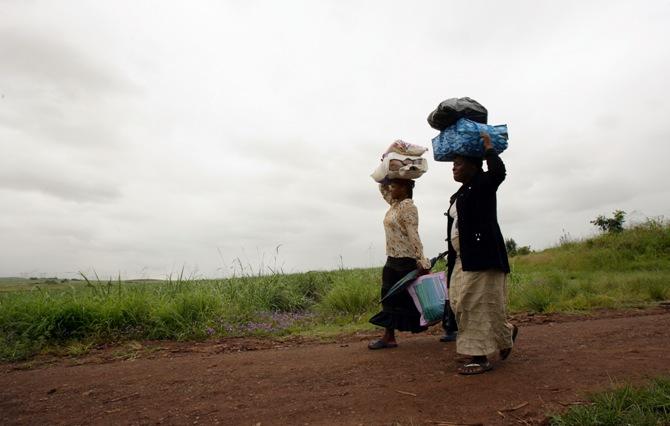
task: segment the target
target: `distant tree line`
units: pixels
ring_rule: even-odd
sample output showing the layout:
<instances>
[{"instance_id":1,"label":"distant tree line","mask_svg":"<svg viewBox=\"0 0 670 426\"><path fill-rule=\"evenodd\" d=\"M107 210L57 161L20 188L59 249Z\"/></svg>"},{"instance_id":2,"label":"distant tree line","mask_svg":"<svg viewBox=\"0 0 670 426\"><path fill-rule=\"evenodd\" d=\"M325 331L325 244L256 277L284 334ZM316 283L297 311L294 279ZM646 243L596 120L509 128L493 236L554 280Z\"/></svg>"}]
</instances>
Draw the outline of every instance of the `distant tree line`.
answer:
<instances>
[{"instance_id":1,"label":"distant tree line","mask_svg":"<svg viewBox=\"0 0 670 426\"><path fill-rule=\"evenodd\" d=\"M601 215L589 222L598 227L602 232L609 233L621 233L624 229L624 225L626 212L622 210L616 210L612 213L612 217L608 217ZM532 252L530 246L519 246L513 238L505 239L505 244L508 255L511 257L518 255L525 255ZM568 242L570 237L565 234L561 239L563 243Z\"/></svg>"},{"instance_id":2,"label":"distant tree line","mask_svg":"<svg viewBox=\"0 0 670 426\"><path fill-rule=\"evenodd\" d=\"M519 246L513 238L509 238L505 240L505 244L507 252L510 257L513 257L517 255L526 255L532 252L530 246Z\"/></svg>"}]
</instances>

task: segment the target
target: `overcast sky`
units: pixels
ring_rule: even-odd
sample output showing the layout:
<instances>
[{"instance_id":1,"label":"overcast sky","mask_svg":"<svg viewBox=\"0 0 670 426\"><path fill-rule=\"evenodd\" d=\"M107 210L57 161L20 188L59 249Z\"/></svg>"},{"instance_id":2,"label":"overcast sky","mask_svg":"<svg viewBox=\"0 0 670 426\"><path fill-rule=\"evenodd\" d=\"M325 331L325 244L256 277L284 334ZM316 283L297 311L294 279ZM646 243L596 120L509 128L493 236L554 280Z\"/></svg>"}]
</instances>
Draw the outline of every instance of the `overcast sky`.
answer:
<instances>
[{"instance_id":1,"label":"overcast sky","mask_svg":"<svg viewBox=\"0 0 670 426\"><path fill-rule=\"evenodd\" d=\"M370 176L387 144L398 138L428 147L437 132L429 127L425 117L445 98L470 96L489 108L489 123L509 125L509 148L502 156L509 173L498 194L499 217L504 236L538 250L557 244L563 234L584 239L597 231L588 221L619 208L626 211L631 221L670 214L669 158L670 154L670 1L662 1L352 1L54 1L0 0L0 276L74 276L79 271L126 278L161 277L181 271L206 278L240 273L239 262L254 269L278 268L286 272L382 265L385 259L382 221L387 207ZM427 257L445 249L447 200L458 188L451 175L451 164L434 162L429 151L429 172L417 181L414 197L420 213L420 231Z\"/></svg>"}]
</instances>

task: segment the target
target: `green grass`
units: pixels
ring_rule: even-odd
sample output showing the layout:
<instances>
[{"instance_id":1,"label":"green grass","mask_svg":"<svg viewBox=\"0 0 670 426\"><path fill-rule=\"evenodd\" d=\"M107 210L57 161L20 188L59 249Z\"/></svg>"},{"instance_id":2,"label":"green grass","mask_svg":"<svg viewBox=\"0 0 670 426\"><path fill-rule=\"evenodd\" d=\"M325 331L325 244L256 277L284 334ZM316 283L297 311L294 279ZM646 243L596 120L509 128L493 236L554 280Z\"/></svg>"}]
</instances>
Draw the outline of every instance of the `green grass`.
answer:
<instances>
[{"instance_id":1,"label":"green grass","mask_svg":"<svg viewBox=\"0 0 670 426\"><path fill-rule=\"evenodd\" d=\"M70 347L69 353L80 353L95 342L117 342L135 339L163 339L182 340L229 336L306 334L328 335L374 328L366 320L379 310L381 268L247 276L216 280L119 281L38 279L0 279L0 360L15 360L28 357L47 347ZM618 234L606 235L580 242L565 242L559 246L541 252L512 258L512 270L508 283L511 312L562 312L585 311L597 308L619 308L645 305L670 298L670 225L656 221L649 221ZM444 269L441 262L435 270Z\"/></svg>"},{"instance_id":2,"label":"green grass","mask_svg":"<svg viewBox=\"0 0 670 426\"><path fill-rule=\"evenodd\" d=\"M80 285L79 280L60 279L56 277L48 278L39 278L35 277L31 278L3 277L0 280L0 293L7 292L28 291L40 288L59 289L64 289L74 285Z\"/></svg>"},{"instance_id":3,"label":"green grass","mask_svg":"<svg viewBox=\"0 0 670 426\"><path fill-rule=\"evenodd\" d=\"M332 285L316 307L321 312L332 314L348 315L355 317L371 313L379 308L378 302L380 295L380 279L379 272L375 270L360 270L346 275L342 275L338 277L333 281Z\"/></svg>"},{"instance_id":4,"label":"green grass","mask_svg":"<svg viewBox=\"0 0 670 426\"><path fill-rule=\"evenodd\" d=\"M573 407L564 414L553 416L550 423L555 426L617 426L622 425L651 426L670 425L670 378L659 378L652 381L647 387L637 387L626 385L616 390L596 394L591 397L591 405Z\"/></svg>"},{"instance_id":5,"label":"green grass","mask_svg":"<svg viewBox=\"0 0 670 426\"><path fill-rule=\"evenodd\" d=\"M311 329L320 334L338 324L340 329L350 329L354 323L357 329L366 327L367 318L378 306L380 269L369 269L238 277L222 280L173 280L153 282L85 281L57 289L50 289L37 285L29 290L0 293L0 360L15 360L28 357L47 346L70 346L72 354L78 351L77 342L121 341L131 339L170 339L175 340L202 339L214 336L281 335L304 332Z\"/></svg>"},{"instance_id":6,"label":"green grass","mask_svg":"<svg viewBox=\"0 0 670 426\"><path fill-rule=\"evenodd\" d=\"M651 220L616 234L605 234L588 240L568 242L541 252L511 258L512 271L509 282L510 308L512 312L528 311L537 312L561 312L582 311L597 308L622 308L643 305L658 301L670 299L670 226L666 223Z\"/></svg>"}]
</instances>

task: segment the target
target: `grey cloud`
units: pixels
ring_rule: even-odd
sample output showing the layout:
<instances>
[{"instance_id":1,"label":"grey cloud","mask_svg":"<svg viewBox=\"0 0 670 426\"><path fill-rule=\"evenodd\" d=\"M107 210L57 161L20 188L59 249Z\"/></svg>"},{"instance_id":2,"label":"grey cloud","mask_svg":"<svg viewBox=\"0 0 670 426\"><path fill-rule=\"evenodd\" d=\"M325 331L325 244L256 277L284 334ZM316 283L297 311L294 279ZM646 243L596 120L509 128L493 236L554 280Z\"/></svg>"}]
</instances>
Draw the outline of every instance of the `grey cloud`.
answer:
<instances>
[{"instance_id":1,"label":"grey cloud","mask_svg":"<svg viewBox=\"0 0 670 426\"><path fill-rule=\"evenodd\" d=\"M247 136L237 141L232 147L231 151L241 162L253 163L263 177L272 174L280 177L282 173L299 174L316 170L321 166L323 160L319 158L320 149L304 139L306 138L297 131L295 137L291 137L291 133L279 135L273 134L272 127L261 131L264 136L259 135L257 139L251 139Z\"/></svg>"},{"instance_id":2,"label":"grey cloud","mask_svg":"<svg viewBox=\"0 0 670 426\"><path fill-rule=\"evenodd\" d=\"M504 193L499 197L505 203L500 208L501 214L509 224L522 223L535 217L538 211L546 212L550 211L568 213L588 212L599 206L615 203L623 205L633 198L635 191L631 186L625 185L617 186L611 183L601 182L592 182L573 186L562 185L554 187L546 186L539 187L537 191L519 192L515 194Z\"/></svg>"},{"instance_id":3,"label":"grey cloud","mask_svg":"<svg viewBox=\"0 0 670 426\"><path fill-rule=\"evenodd\" d=\"M4 169L0 170L0 188L7 190L20 191L35 191L65 200L77 202L108 202L121 197L121 191L115 184L95 176L90 172L80 173L76 176L72 175L66 164L63 168L55 168L48 170L31 169L30 165L26 165L22 170L10 170Z\"/></svg>"},{"instance_id":4,"label":"grey cloud","mask_svg":"<svg viewBox=\"0 0 670 426\"><path fill-rule=\"evenodd\" d=\"M126 109L117 108L115 102L125 97L136 95L138 88L112 65L103 63L100 56L87 54L62 39L28 32L24 29L6 28L0 30L0 50L3 72L0 76L0 90L3 96L0 102L0 127L12 132L17 140L24 138L44 140L51 144L65 144L100 149L111 149L122 139L117 120L131 113Z\"/></svg>"},{"instance_id":5,"label":"grey cloud","mask_svg":"<svg viewBox=\"0 0 670 426\"><path fill-rule=\"evenodd\" d=\"M85 106L74 107L70 105L66 107L53 104L36 105L24 102L14 102L7 100L4 108L0 108L0 127L17 135L16 140L23 138L41 140L45 147L61 145L69 145L78 146L88 150L108 152L118 147L121 137L119 130L110 122L101 117L87 117L90 112L90 106Z\"/></svg>"},{"instance_id":6,"label":"grey cloud","mask_svg":"<svg viewBox=\"0 0 670 426\"><path fill-rule=\"evenodd\" d=\"M75 3L54 8L45 2L31 8L9 3L12 28L2 23L0 92L6 95L0 101L0 226L13 242L11 250L0 251L0 275L37 267L61 272L94 267L100 272L163 275L182 266L215 274L239 257L253 264L274 260L276 245L286 270L334 268L343 257L345 266L378 266L385 258L382 220L387 207L369 176L387 145L396 137L427 146L437 133L426 124L426 115L446 96L472 96L488 107L490 122L510 125L510 148L502 155L510 172L499 192L499 211L504 234L539 249L558 240L563 228L577 237L594 231L587 221L616 207L664 214L670 207L664 192L664 158L670 151L664 124L670 104L661 96L667 88L667 27L652 14L668 16L667 3L659 1L641 9L625 1L553 4L524 1L511 4L459 4L448 7L437 1L410 7L400 2L307 2L235 4L191 8L165 3L159 17L151 6L122 1L114 3ZM415 196L426 255L445 249L445 211L450 195L458 189L447 164L431 162L429 172L417 182ZM478 28L465 18L477 16ZM79 19L70 21L74 8Z\"/></svg>"},{"instance_id":7,"label":"grey cloud","mask_svg":"<svg viewBox=\"0 0 670 426\"><path fill-rule=\"evenodd\" d=\"M16 28L0 30L0 52L2 53L3 75L0 80L3 84L5 92L22 94L39 93L60 97L72 101L102 93L113 94L134 92L136 88L130 81L113 74L114 66L102 62L99 57L87 55L58 37L42 36ZM21 84L28 81L30 89L17 90L12 86Z\"/></svg>"}]
</instances>

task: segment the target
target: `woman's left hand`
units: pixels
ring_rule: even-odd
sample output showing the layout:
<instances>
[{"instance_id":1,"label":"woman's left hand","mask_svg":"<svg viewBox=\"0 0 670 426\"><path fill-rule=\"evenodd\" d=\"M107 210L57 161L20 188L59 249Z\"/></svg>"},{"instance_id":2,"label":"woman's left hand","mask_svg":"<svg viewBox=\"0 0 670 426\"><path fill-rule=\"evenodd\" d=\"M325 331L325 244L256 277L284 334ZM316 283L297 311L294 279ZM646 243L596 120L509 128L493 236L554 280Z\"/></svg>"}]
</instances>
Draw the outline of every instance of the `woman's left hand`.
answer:
<instances>
[{"instance_id":1,"label":"woman's left hand","mask_svg":"<svg viewBox=\"0 0 670 426\"><path fill-rule=\"evenodd\" d=\"M425 275L429 273L430 273L430 268L426 269L424 262L420 261L422 260L417 260L416 263L417 268L419 277L420 276Z\"/></svg>"}]
</instances>

